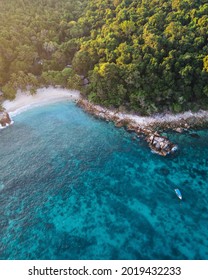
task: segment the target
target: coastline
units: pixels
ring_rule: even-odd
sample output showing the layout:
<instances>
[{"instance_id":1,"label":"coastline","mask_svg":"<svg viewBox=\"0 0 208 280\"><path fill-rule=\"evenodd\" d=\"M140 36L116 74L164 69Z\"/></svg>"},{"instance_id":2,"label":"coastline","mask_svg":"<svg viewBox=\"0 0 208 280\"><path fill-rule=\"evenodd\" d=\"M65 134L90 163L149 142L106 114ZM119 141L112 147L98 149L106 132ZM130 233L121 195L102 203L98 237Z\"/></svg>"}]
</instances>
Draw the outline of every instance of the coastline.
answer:
<instances>
[{"instance_id":1,"label":"coastline","mask_svg":"<svg viewBox=\"0 0 208 280\"><path fill-rule=\"evenodd\" d=\"M13 101L4 101L2 105L6 111L4 113L11 119L5 123L0 128L4 128L13 123L12 117L32 108L58 102L64 100L73 101L86 112L100 119L107 121L112 121L116 127L124 127L127 131L136 133L139 138L143 134L151 150L156 153L163 156L173 153L177 150L177 146L169 141L166 137L160 135L160 133L168 129L173 130L179 133L193 129L207 127L208 123L208 111L201 111L194 113L190 111L174 115L169 113L163 114L159 114L152 116L142 116L121 112L117 110L111 110L101 106L93 104L81 96L79 91L66 89L59 87L56 88L51 86L47 88L39 88L36 94L32 95L27 92L18 91L16 97Z\"/></svg>"},{"instance_id":2,"label":"coastline","mask_svg":"<svg viewBox=\"0 0 208 280\"><path fill-rule=\"evenodd\" d=\"M171 114L161 114L153 116L145 117L125 113L114 110L115 111L110 110L99 105L92 104L88 100L82 99L78 100L77 105L90 114L98 118L107 121L113 121L116 127L124 127L127 131L136 133L139 138L143 134L150 148L153 152L163 156L170 154L175 153L178 149L177 145L169 141L167 137L161 135L160 133L167 129L173 130L179 133L195 128L200 128L204 127L208 125L208 111L200 111L196 113L192 113L191 111L175 115Z\"/></svg>"},{"instance_id":3,"label":"coastline","mask_svg":"<svg viewBox=\"0 0 208 280\"><path fill-rule=\"evenodd\" d=\"M149 116L140 116L136 114L130 114L121 112L117 110L110 110L99 105L95 105L88 101L83 99L79 99L78 104L82 108L92 114L102 119L115 121L114 122L117 127L122 126L137 126L143 130L147 129L148 130L161 130L170 129L174 130L178 132L182 132L189 129L201 127L208 125L208 111L201 110L194 113L190 111L187 111L183 113L175 114L168 113Z\"/></svg>"},{"instance_id":4,"label":"coastline","mask_svg":"<svg viewBox=\"0 0 208 280\"><path fill-rule=\"evenodd\" d=\"M136 125L142 129L156 130L171 129L182 132L184 130L200 127L206 126L208 123L208 111L201 110L197 112L193 112L189 111L183 113L175 114L168 113L149 116L140 116L136 114L125 113L117 110L111 110L102 106L94 104L83 98L81 96L80 92L76 90L70 90L59 87L56 88L51 86L49 87L44 87L38 89L36 94L32 95L28 92L24 92L18 91L15 99L11 101L5 100L2 105L11 118L16 115L30 109L34 107L45 105L58 102L64 100L75 101L81 107L86 111L99 118L107 120L107 121L112 120L117 127L125 125L125 124L122 125L122 122L131 124Z\"/></svg>"},{"instance_id":5,"label":"coastline","mask_svg":"<svg viewBox=\"0 0 208 280\"><path fill-rule=\"evenodd\" d=\"M76 101L80 98L80 94L79 91L74 90L70 90L62 88L56 88L51 86L49 87L39 88L36 94L32 95L28 92L25 92L17 91L16 97L14 100L10 101L8 100L4 101L2 105L11 118L25 111L35 107L54 103L64 100Z\"/></svg>"}]
</instances>

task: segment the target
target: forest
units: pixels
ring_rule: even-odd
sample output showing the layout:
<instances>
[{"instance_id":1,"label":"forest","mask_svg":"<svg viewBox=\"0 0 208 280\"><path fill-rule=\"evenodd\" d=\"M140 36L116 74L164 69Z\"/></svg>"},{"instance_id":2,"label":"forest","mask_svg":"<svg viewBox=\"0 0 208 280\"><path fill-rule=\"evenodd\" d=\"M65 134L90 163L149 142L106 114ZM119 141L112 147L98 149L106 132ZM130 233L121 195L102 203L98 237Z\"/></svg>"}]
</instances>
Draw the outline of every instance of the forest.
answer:
<instances>
[{"instance_id":1,"label":"forest","mask_svg":"<svg viewBox=\"0 0 208 280\"><path fill-rule=\"evenodd\" d=\"M145 115L169 111L176 113L188 110L208 109L208 5L207 0L80 0L0 0L0 89L5 99L14 99L17 89L28 90L34 95L38 87L51 85L80 90L83 96L92 102L106 106L139 113Z\"/></svg>"}]
</instances>

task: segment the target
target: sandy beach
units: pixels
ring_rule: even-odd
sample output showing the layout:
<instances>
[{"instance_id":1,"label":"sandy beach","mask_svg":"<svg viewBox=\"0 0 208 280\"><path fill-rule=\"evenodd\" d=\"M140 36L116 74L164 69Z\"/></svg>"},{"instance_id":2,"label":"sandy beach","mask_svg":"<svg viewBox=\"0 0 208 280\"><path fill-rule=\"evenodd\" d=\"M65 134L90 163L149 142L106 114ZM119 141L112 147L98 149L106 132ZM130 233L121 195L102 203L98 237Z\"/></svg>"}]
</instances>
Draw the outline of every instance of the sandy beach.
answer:
<instances>
[{"instance_id":1,"label":"sandy beach","mask_svg":"<svg viewBox=\"0 0 208 280\"><path fill-rule=\"evenodd\" d=\"M74 90L70 90L62 88L56 88L51 86L47 88L46 87L38 89L36 94L32 95L30 93L18 91L16 97L12 102L7 100L3 102L3 106L9 114L11 118L18 114L34 107L45 105L57 102L64 100L70 100L74 101L83 100L83 108L85 109L90 106L92 114L99 116L103 116L104 119L112 119L116 118L121 121L126 119L143 129L153 128L159 126L171 127L174 128L179 127L188 128L193 126L192 122L201 123L208 123L208 111L200 111L195 113L190 111L178 114L159 114L152 116L142 116L115 111L110 110L101 106L93 104L87 101L82 99L79 91ZM191 123L186 124L186 121L192 119Z\"/></svg>"},{"instance_id":2,"label":"sandy beach","mask_svg":"<svg viewBox=\"0 0 208 280\"><path fill-rule=\"evenodd\" d=\"M11 118L12 117L31 108L35 107L49 104L64 100L71 100L75 101L79 99L80 95L79 91L60 88L49 87L47 88L42 88L38 89L36 94L32 95L30 93L18 91L16 95L16 98L12 101L7 100L3 102L3 106L9 114Z\"/></svg>"}]
</instances>

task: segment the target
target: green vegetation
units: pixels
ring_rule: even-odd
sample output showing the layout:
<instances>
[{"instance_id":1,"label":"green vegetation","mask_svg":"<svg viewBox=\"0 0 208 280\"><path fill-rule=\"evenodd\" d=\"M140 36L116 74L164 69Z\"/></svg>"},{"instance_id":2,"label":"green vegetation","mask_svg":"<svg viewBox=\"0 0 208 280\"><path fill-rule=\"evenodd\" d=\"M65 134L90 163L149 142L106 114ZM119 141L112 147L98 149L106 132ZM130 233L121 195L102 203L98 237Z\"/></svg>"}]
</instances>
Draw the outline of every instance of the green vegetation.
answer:
<instances>
[{"instance_id":1,"label":"green vegetation","mask_svg":"<svg viewBox=\"0 0 208 280\"><path fill-rule=\"evenodd\" d=\"M86 0L82 1L74 0L0 0L0 87L6 98L13 99L17 88L24 90L29 88L33 94L40 85L61 85L65 87L78 89L93 102L114 107L124 106L129 110L134 110L143 114L149 114L168 110L179 112L190 109L195 110L208 108L208 5L206 0L197 1L187 0ZM88 86L83 86L83 77L87 77L89 81Z\"/></svg>"},{"instance_id":2,"label":"green vegetation","mask_svg":"<svg viewBox=\"0 0 208 280\"><path fill-rule=\"evenodd\" d=\"M4 97L10 99L14 99L17 89L25 90L29 89L31 93L35 93L36 89L43 85L61 85L65 87L75 88L79 88L81 84L81 79L76 72L66 66L72 63L72 59L81 46L80 38L77 37L78 32L76 28L77 22L82 13L85 9L86 1L71 0L36 0L32 1L28 0L0 0L0 90L4 93Z\"/></svg>"}]
</instances>

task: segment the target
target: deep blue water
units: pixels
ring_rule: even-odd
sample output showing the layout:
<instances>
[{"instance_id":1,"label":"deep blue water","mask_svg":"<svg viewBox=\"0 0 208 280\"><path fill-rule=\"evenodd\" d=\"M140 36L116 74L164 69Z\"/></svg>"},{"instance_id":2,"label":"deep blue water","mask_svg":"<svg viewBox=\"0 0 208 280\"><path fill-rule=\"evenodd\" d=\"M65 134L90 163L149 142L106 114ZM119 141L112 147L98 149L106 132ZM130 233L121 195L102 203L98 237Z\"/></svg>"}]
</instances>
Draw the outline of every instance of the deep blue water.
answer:
<instances>
[{"instance_id":1,"label":"deep blue water","mask_svg":"<svg viewBox=\"0 0 208 280\"><path fill-rule=\"evenodd\" d=\"M208 130L197 131L197 138L187 134L170 133L170 138L181 147L177 154L165 158L152 153L143 139L133 140L133 135L126 132L123 128L119 129L108 123L93 118L72 103L63 102L56 104L36 108L16 116L14 125L0 132L0 259L164 259L208 259L208 185L207 181L208 161ZM183 202L179 201L174 191L178 186L183 194Z\"/></svg>"}]
</instances>

